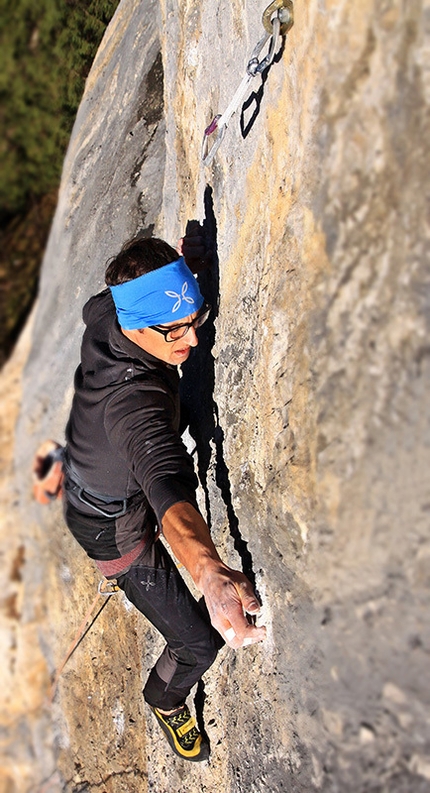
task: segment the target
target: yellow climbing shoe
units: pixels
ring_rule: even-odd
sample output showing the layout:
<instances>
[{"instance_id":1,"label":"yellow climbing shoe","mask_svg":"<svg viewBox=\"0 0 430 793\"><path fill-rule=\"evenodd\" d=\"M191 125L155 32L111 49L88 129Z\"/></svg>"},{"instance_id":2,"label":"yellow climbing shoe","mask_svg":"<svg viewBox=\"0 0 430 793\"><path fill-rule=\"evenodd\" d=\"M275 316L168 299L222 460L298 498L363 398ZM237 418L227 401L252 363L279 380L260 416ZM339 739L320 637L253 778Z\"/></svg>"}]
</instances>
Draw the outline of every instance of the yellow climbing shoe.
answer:
<instances>
[{"instance_id":1,"label":"yellow climbing shoe","mask_svg":"<svg viewBox=\"0 0 430 793\"><path fill-rule=\"evenodd\" d=\"M161 713L156 707L150 706L167 738L170 745L173 750L179 757L192 761L200 761L207 760L209 756L209 747L198 730L194 719L191 715L187 705L183 705L172 713L168 715Z\"/></svg>"}]
</instances>

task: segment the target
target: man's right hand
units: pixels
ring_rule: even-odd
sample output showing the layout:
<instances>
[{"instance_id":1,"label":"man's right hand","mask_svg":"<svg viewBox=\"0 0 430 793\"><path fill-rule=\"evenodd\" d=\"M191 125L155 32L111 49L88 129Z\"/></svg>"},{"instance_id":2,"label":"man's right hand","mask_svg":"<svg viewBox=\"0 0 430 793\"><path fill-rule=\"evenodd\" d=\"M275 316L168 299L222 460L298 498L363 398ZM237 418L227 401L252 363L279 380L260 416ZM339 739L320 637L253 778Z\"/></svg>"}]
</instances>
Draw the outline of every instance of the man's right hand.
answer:
<instances>
[{"instance_id":1,"label":"man's right hand","mask_svg":"<svg viewBox=\"0 0 430 793\"><path fill-rule=\"evenodd\" d=\"M199 512L188 502L178 502L168 509L163 517L162 526L164 534L178 560L184 565L191 575L197 587L204 596L212 624L224 639L227 645L235 649L263 640L266 635L266 628L253 625L246 619L246 614L255 615L259 613L260 607L250 582L241 572L231 569L222 562L210 536L209 529Z\"/></svg>"},{"instance_id":2,"label":"man's right hand","mask_svg":"<svg viewBox=\"0 0 430 793\"><path fill-rule=\"evenodd\" d=\"M261 610L250 582L243 574L228 567L223 563L210 560L206 564L199 583L199 588L203 593L213 627L220 633L227 645L235 649L264 640L266 636L266 630L264 626L258 627L248 621L246 615L256 616Z\"/></svg>"}]
</instances>

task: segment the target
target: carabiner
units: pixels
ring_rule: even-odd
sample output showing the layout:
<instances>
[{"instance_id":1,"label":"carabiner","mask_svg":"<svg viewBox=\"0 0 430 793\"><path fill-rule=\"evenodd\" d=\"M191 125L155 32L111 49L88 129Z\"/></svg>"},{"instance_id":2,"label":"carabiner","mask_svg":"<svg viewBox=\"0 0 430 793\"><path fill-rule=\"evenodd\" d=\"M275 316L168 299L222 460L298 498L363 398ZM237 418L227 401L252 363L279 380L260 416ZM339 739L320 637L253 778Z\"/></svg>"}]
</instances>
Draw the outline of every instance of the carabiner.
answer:
<instances>
[{"instance_id":1,"label":"carabiner","mask_svg":"<svg viewBox=\"0 0 430 793\"><path fill-rule=\"evenodd\" d=\"M102 578L98 585L98 594L99 594L105 597L109 597L119 591L119 587L117 584L115 579L108 579Z\"/></svg>"},{"instance_id":2,"label":"carabiner","mask_svg":"<svg viewBox=\"0 0 430 793\"><path fill-rule=\"evenodd\" d=\"M259 53L266 42L270 37L266 32L264 36L258 44L252 54L247 66L247 71L248 75L253 76L257 74L261 74L266 68L272 64L278 45L281 24L279 18L275 17L272 22L272 31L271 42L269 52L265 58L260 61L258 59Z\"/></svg>"}]
</instances>

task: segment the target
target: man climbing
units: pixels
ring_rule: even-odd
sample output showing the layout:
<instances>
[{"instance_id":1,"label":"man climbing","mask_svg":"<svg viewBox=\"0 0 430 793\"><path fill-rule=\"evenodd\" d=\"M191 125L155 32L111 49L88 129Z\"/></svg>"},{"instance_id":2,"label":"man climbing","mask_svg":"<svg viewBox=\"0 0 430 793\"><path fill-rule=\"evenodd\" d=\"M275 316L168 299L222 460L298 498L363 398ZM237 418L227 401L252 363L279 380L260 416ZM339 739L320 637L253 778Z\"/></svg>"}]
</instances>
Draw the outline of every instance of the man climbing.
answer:
<instances>
[{"instance_id":1,"label":"man climbing","mask_svg":"<svg viewBox=\"0 0 430 793\"><path fill-rule=\"evenodd\" d=\"M185 703L190 690L212 663L224 641L234 649L262 640L266 629L249 623L245 615L259 612L259 605L248 578L222 563L196 501L197 482L192 461L181 439L177 370L198 343L196 331L207 319L211 308L205 303L195 278L182 256L162 239L133 239L107 266L106 281L109 288L90 298L83 310L85 325L80 363L75 376L75 393L66 435L64 499L66 521L72 533L106 577L115 579L128 598L166 638L166 647L149 675L143 692L172 748L180 757L194 761L206 760L210 751ZM178 560L186 567L204 598L199 604L191 594L158 536L161 531ZM188 240L188 249L193 256L196 240Z\"/></svg>"}]
</instances>

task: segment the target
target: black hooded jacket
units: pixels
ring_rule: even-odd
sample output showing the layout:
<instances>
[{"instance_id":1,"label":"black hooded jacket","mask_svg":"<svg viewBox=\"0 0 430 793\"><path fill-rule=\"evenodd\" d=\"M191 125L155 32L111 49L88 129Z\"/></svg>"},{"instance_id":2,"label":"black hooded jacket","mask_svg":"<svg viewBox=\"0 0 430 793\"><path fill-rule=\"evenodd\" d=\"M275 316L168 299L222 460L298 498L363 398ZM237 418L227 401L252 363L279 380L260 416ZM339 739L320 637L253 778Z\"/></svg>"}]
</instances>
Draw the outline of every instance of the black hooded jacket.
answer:
<instances>
[{"instance_id":1,"label":"black hooded jacket","mask_svg":"<svg viewBox=\"0 0 430 793\"><path fill-rule=\"evenodd\" d=\"M117 321L115 307L109 290L105 290L90 299L84 307L83 318L86 325L81 350L81 363L75 374L75 392L67 429L66 472L87 491L120 500L138 498L140 505L128 539L124 546L128 551L143 534L145 521L161 523L164 513L175 503L187 501L197 508L195 493L197 483L192 460L179 435L180 410L178 393L179 379L177 368L161 361L143 350L123 335ZM92 511L80 502L73 491L66 486L66 496L75 508L91 517Z\"/></svg>"}]
</instances>

